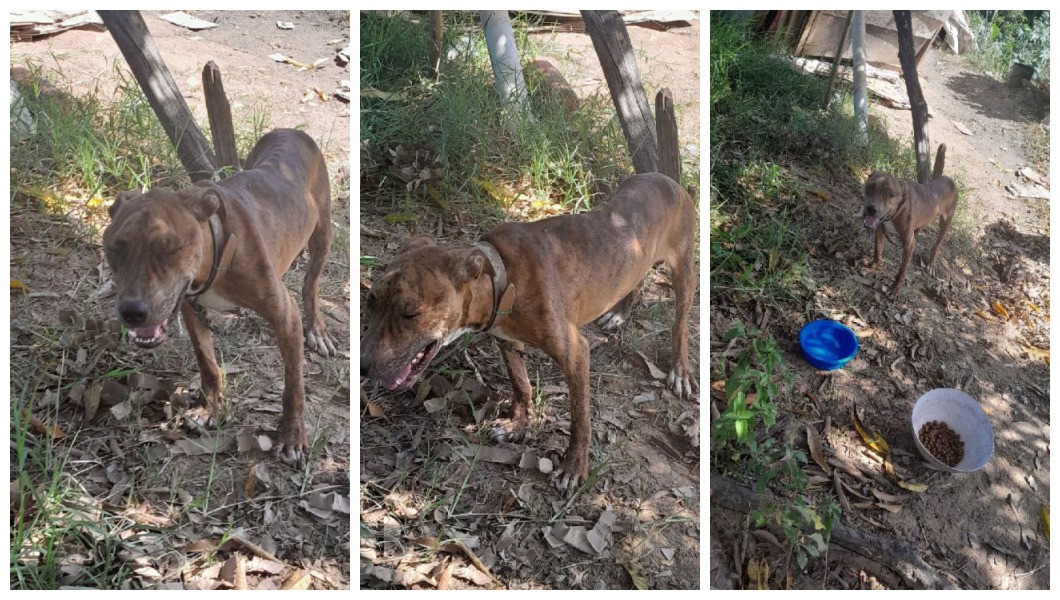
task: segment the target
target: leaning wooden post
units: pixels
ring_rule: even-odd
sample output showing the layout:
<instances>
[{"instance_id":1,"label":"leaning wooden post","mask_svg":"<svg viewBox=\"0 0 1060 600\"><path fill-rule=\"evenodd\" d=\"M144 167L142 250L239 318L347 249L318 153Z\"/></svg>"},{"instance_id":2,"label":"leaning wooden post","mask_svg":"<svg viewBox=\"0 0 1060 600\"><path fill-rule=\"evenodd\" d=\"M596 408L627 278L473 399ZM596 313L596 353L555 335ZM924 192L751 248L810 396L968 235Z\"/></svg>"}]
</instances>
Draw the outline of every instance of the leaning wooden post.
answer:
<instances>
[{"instance_id":1,"label":"leaning wooden post","mask_svg":"<svg viewBox=\"0 0 1060 600\"><path fill-rule=\"evenodd\" d=\"M847 11L847 16L840 35L840 40L834 57L831 71L823 103L823 109L828 110L830 103L840 65L840 62L846 48L848 35L855 11Z\"/></svg>"},{"instance_id":2,"label":"leaning wooden post","mask_svg":"<svg viewBox=\"0 0 1060 600\"><path fill-rule=\"evenodd\" d=\"M219 69L213 61L209 61L205 66L202 73L203 85L209 123L214 146L219 163L219 167L230 167L238 171L240 166L236 145L230 105L225 93L221 76Z\"/></svg>"},{"instance_id":3,"label":"leaning wooden post","mask_svg":"<svg viewBox=\"0 0 1060 600\"><path fill-rule=\"evenodd\" d=\"M670 177L679 183L681 182L681 164L676 116L672 94L668 88L664 88L657 93L655 101L656 111L656 125L659 155L659 172Z\"/></svg>"},{"instance_id":4,"label":"leaning wooden post","mask_svg":"<svg viewBox=\"0 0 1060 600\"><path fill-rule=\"evenodd\" d=\"M431 42L429 59L433 77L437 81L440 77L440 70L444 27L443 22L443 11L439 10L428 10L430 26Z\"/></svg>"},{"instance_id":5,"label":"leaning wooden post","mask_svg":"<svg viewBox=\"0 0 1060 600\"><path fill-rule=\"evenodd\" d=\"M641 82L629 36L624 23L617 11L586 11L581 12L605 76L637 173L657 172L659 160L655 128L651 125L653 120L649 104Z\"/></svg>"},{"instance_id":6,"label":"leaning wooden post","mask_svg":"<svg viewBox=\"0 0 1060 600\"><path fill-rule=\"evenodd\" d=\"M209 144L193 117L147 28L142 16L136 11L113 11L99 10L98 13L113 37L153 109L174 146L180 159L192 181L209 179L218 168L217 161Z\"/></svg>"},{"instance_id":7,"label":"leaning wooden post","mask_svg":"<svg viewBox=\"0 0 1060 600\"><path fill-rule=\"evenodd\" d=\"M906 86L911 108L916 156L918 183L927 184L931 174L931 153L928 129L928 107L920 86L917 72L915 51L913 41L911 11L894 10L893 12L899 43L899 59Z\"/></svg>"}]
</instances>

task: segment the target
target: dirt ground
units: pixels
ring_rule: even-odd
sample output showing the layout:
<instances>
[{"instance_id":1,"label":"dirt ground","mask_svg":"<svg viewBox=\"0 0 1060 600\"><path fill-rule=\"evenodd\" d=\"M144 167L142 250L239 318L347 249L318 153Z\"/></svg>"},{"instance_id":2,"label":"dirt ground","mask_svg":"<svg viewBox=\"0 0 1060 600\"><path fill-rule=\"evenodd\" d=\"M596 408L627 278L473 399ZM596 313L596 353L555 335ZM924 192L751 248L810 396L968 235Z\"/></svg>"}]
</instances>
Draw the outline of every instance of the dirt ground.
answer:
<instances>
[{"instance_id":1,"label":"dirt ground","mask_svg":"<svg viewBox=\"0 0 1060 600\"><path fill-rule=\"evenodd\" d=\"M842 471L849 502L875 501L878 506L844 512L843 524L911 544L938 575L964 589L1047 589L1050 583L1048 542L1038 512L1049 505L1049 200L1010 197L1004 187L1023 182L1014 171L1029 166L1042 175L1048 188L1048 115L1048 98L1035 91L1014 91L967 66L963 60L937 48L919 66L920 81L933 116L930 122L932 149L946 142L946 174L956 179L962 193L956 226L941 249L935 276L922 266L937 234L937 224L923 230L899 301L888 300L882 290L893 281L901 251L888 240L881 269L872 274L857 266L857 259L871 252L871 239L861 230L859 181L834 177L813 153L801 163L784 165L811 193L804 198L807 221L820 227L806 236L815 293L806 306L758 306L772 318L767 330L775 336L794 375L794 413L782 416L782 425L802 431L807 424L824 431L826 451L860 468L859 477ZM995 449L990 463L976 473L952 475L930 470L917 452L909 419L914 402L926 391L941 387L960 388L980 402L993 424ZM815 318L834 318L847 324L860 336L860 353L845 369L832 373L817 372L802 359L796 339L801 325ZM795 578L795 588L907 587L881 559L877 563L834 548L831 556ZM711 516L711 587L736 587L732 540L725 532L739 530L744 516L715 508ZM898 489L881 478L881 463L866 450L852 427L850 413L854 401L866 426L879 431L893 449L899 475L929 486L919 494ZM755 306L711 305L712 348L724 350L720 337L734 319L755 322ZM893 138L912 139L911 112L873 106L873 113L883 119ZM812 466L806 472L820 478L812 493L836 495L831 476ZM742 549L779 559L779 551L744 537ZM883 511L878 491L899 499ZM723 398L714 397L720 411L725 409ZM967 128L971 135L961 133L955 122ZM1045 154L1036 149L1044 138Z\"/></svg>"},{"instance_id":2,"label":"dirt ground","mask_svg":"<svg viewBox=\"0 0 1060 600\"><path fill-rule=\"evenodd\" d=\"M200 74L208 59L219 65L238 131L252 113L265 116L269 128L298 127L310 133L324 152L331 177L335 242L320 286L325 321L341 352L328 360L306 352L306 424L312 456L306 468L291 468L258 447L262 436L275 436L283 386L283 366L269 326L256 314L209 315L219 359L225 374L226 419L216 432L188 432L174 418L183 387L194 396L200 386L194 357L183 327L157 350L143 351L119 340L114 317L114 297L98 238L84 238L83 231L101 231L105 223L72 222L69 216L47 212L25 197L11 204L11 273L30 287L27 296L12 295L11 336L12 389L36 397L36 412L51 419L69 435L56 449L70 454L67 473L84 493L73 501L103 523L114 523L131 587L232 588L236 562L242 559L250 589L267 589L289 584L318 590L350 587L350 469L349 106L331 95L341 80L350 80L348 64L335 61L336 52L349 44L349 12L195 11L195 17L219 23L216 29L193 32L159 20L153 10L143 15L160 51L200 123L207 123ZM122 57L107 32L75 30L34 41L11 44L11 66L37 64L51 83L75 97L95 92L104 102L116 87L114 63ZM93 418L71 398L70 389L89 389L103 381L122 383L125 391L103 382L103 404ZM72 586L93 561L90 535L88 550L65 549L63 572ZM307 257L302 255L284 279L295 298L299 298ZM305 63L326 59L318 68L306 71L267 58L276 51ZM120 399L131 415L118 419L109 404ZM326 103L315 95L302 101L311 88L323 89ZM278 30L276 21L292 21L294 30Z\"/></svg>"},{"instance_id":3,"label":"dirt ground","mask_svg":"<svg viewBox=\"0 0 1060 600\"><path fill-rule=\"evenodd\" d=\"M390 394L376 383L362 378L361 449L361 566L363 587L558 589L699 589L701 562L699 400L678 401L648 367L669 370L673 296L667 272L651 275L628 328L609 336L594 324L582 328L591 345L592 468L600 466L598 480L568 505L547 476L522 462L547 457L557 460L569 441L569 407L566 385L557 366L538 349L527 349L528 370L536 395L531 440L521 444L496 444L489 439L489 426L495 415L505 415L512 393L494 339L476 335L466 349L460 342L442 351L419 386L406 394ZM689 27L663 32L629 28L649 98L663 85L671 86L678 106L685 161L699 162L699 22ZM440 211L421 225L387 223L388 203L376 202L372 189L361 188L361 254L390 258L410 235L429 232L452 244L477 240L488 226ZM609 93L587 34L551 34L548 54L580 96ZM691 310L690 353L693 374L699 374L699 294ZM378 270L361 266L361 300ZM586 544L586 534L599 535L597 547Z\"/></svg>"}]
</instances>

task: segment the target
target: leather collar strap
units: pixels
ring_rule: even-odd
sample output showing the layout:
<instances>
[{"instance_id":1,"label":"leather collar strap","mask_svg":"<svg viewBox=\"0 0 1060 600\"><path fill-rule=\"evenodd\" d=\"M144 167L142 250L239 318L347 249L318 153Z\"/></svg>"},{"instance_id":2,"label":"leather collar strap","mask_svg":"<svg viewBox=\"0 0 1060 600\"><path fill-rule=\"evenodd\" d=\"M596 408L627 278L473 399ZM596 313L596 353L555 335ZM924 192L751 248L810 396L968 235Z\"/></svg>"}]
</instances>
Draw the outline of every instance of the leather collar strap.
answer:
<instances>
[{"instance_id":1,"label":"leather collar strap","mask_svg":"<svg viewBox=\"0 0 1060 600\"><path fill-rule=\"evenodd\" d=\"M484 241L480 241L476 245L485 255L490 262L494 272L492 280L494 295L493 309L489 321L480 331L487 331L491 329L498 315L503 314L510 314L515 300L515 286L508 283L506 271L503 261L494 246Z\"/></svg>"},{"instance_id":2,"label":"leather collar strap","mask_svg":"<svg viewBox=\"0 0 1060 600\"><path fill-rule=\"evenodd\" d=\"M225 236L219 213L214 213L208 218L212 240L212 261L210 274L205 282L196 289L188 291L187 297L194 302L200 296L211 288L219 272L226 271L229 267L232 261L235 246L230 243L235 234L231 233ZM219 210L223 210L223 205Z\"/></svg>"}]
</instances>

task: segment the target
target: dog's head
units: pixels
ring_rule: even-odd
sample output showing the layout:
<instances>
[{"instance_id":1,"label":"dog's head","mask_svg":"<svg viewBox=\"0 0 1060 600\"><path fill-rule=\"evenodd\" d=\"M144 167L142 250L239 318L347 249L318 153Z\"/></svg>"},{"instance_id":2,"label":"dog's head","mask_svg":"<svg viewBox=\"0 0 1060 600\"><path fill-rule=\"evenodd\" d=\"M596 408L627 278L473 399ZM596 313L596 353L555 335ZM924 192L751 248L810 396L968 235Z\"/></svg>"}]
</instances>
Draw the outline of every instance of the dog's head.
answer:
<instances>
[{"instance_id":1,"label":"dog's head","mask_svg":"<svg viewBox=\"0 0 1060 600\"><path fill-rule=\"evenodd\" d=\"M478 248L441 248L431 236L417 236L408 241L380 276L376 278L367 297L367 324L361 338L361 374L378 380L389 390L407 390L415 383L441 348L468 332L477 330L468 322L468 309L476 298L474 289L493 288L472 285L483 277L491 277L487 256Z\"/></svg>"},{"instance_id":2,"label":"dog's head","mask_svg":"<svg viewBox=\"0 0 1060 600\"><path fill-rule=\"evenodd\" d=\"M117 311L120 321L130 330L130 339L141 347L152 348L162 343L169 323L190 284L212 258L207 222L210 216L218 210L220 200L216 190L208 186L196 186L178 191L153 189L145 193L132 191L119 193L109 210L111 220L103 233L103 244L106 258L111 269L117 294Z\"/></svg>"},{"instance_id":3,"label":"dog's head","mask_svg":"<svg viewBox=\"0 0 1060 600\"><path fill-rule=\"evenodd\" d=\"M892 175L880 172L873 172L865 182L863 212L864 224L867 229L872 230L885 221L893 217L899 205L904 192L900 181Z\"/></svg>"}]
</instances>

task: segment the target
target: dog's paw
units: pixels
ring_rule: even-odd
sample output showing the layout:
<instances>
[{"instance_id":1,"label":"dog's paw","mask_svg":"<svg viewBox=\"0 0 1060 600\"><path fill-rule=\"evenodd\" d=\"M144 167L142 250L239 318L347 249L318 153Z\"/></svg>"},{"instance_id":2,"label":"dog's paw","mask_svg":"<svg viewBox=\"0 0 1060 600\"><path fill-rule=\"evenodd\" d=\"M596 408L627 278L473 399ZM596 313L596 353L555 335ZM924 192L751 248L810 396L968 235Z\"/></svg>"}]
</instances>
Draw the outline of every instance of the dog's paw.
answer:
<instances>
[{"instance_id":1,"label":"dog's paw","mask_svg":"<svg viewBox=\"0 0 1060 600\"><path fill-rule=\"evenodd\" d=\"M498 419L494 421L491 431L491 438L497 442L519 442L525 440L527 436L528 427L525 421L521 422L513 419Z\"/></svg>"},{"instance_id":2,"label":"dog's paw","mask_svg":"<svg viewBox=\"0 0 1060 600\"><path fill-rule=\"evenodd\" d=\"M218 426L217 420L208 407L202 406L188 409L185 415L187 424L193 429L203 430L214 429Z\"/></svg>"},{"instance_id":3,"label":"dog's paw","mask_svg":"<svg viewBox=\"0 0 1060 600\"><path fill-rule=\"evenodd\" d=\"M597 322L605 331L612 331L617 329L623 325L626 321L626 317L623 313L611 312L609 311L599 318Z\"/></svg>"},{"instance_id":4,"label":"dog's paw","mask_svg":"<svg viewBox=\"0 0 1060 600\"><path fill-rule=\"evenodd\" d=\"M669 372L667 379L667 389L671 391L675 396L681 399L688 399L692 397L694 393L693 381L689 376L687 372L678 372L683 371L676 368Z\"/></svg>"},{"instance_id":5,"label":"dog's paw","mask_svg":"<svg viewBox=\"0 0 1060 600\"><path fill-rule=\"evenodd\" d=\"M302 465L309 452L309 447L304 427L295 427L290 429L282 428L279 434L277 443L273 449L273 453L285 463L294 466L298 466Z\"/></svg>"},{"instance_id":6,"label":"dog's paw","mask_svg":"<svg viewBox=\"0 0 1060 600\"><path fill-rule=\"evenodd\" d=\"M337 354L334 341L328 333L322 329L311 328L306 331L306 346L312 351L326 358Z\"/></svg>"},{"instance_id":7,"label":"dog's paw","mask_svg":"<svg viewBox=\"0 0 1060 600\"><path fill-rule=\"evenodd\" d=\"M589 476L588 459L583 453L573 453L579 457L574 459L569 448L567 455L559 462L559 466L551 474L554 485L562 494L569 498L586 482Z\"/></svg>"}]
</instances>

